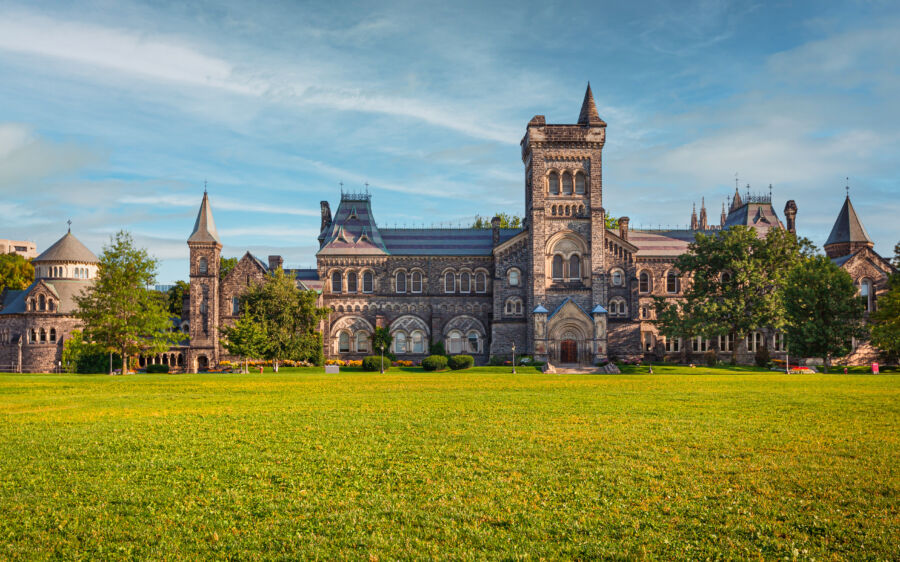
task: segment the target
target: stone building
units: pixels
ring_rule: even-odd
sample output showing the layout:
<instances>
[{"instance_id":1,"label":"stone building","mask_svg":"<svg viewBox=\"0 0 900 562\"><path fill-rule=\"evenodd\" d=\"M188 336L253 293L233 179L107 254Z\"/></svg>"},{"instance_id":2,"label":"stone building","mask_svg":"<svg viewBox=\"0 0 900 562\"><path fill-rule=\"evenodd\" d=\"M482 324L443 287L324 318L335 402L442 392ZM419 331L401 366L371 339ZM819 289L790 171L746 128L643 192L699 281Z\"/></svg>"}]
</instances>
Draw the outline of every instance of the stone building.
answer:
<instances>
[{"instance_id":1,"label":"stone building","mask_svg":"<svg viewBox=\"0 0 900 562\"><path fill-rule=\"evenodd\" d=\"M767 346L775 356L784 351L782 335L768 331L755 332L740 342L731 337L685 341L660 337L653 322L653 296L676 299L682 297L682 279L673 266L698 232L712 233L739 225L750 226L763 236L771 228L796 229L797 204L789 200L784 209L785 225L775 212L770 195L735 194L715 225L709 222L704 200L699 217L694 211L689 229L633 229L627 216L619 219L618 228L607 228L603 205L602 154L607 132L588 86L576 124L548 124L544 116L531 118L521 142L524 177L525 217L521 228L504 229L495 218L490 229L458 228L382 228L375 221L370 193L343 193L334 214L328 201L322 201L317 267L313 270L285 270L301 288L316 290L331 314L322 325L326 357L350 359L372 354L372 334L377 327L386 327L393 336L393 352L401 359L420 360L439 342L449 354L467 353L483 364L492 356L509 357L513 351L557 364L589 364L608 358L638 359L646 354L680 356L716 351L725 359L735 347L741 361L751 361L757 348ZM224 279L218 273L221 246L206 193L188 243L190 250L190 367L198 370L227 358L216 328L238 317L240 294L283 263L280 257L271 255L266 263L247 253ZM891 265L876 255L848 200L837 222L851 224L835 228L825 250L854 275L858 272L860 287L875 299L884 286Z\"/></svg>"},{"instance_id":2,"label":"stone building","mask_svg":"<svg viewBox=\"0 0 900 562\"><path fill-rule=\"evenodd\" d=\"M82 323L73 315L77 308L73 298L93 283L99 263L98 258L69 231L59 240L32 261L35 273L35 280L27 289L20 291L6 290L0 297L0 371L25 372L55 372L59 367L63 343L73 330L80 329Z\"/></svg>"}]
</instances>

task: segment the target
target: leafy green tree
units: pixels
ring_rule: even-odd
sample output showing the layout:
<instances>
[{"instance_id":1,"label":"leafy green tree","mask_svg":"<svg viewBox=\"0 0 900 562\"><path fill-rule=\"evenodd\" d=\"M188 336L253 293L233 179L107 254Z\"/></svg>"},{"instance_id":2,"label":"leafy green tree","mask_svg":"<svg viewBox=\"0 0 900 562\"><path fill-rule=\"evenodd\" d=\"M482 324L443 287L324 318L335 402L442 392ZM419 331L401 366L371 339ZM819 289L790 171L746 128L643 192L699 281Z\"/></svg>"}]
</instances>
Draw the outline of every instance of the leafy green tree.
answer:
<instances>
[{"instance_id":1,"label":"leafy green tree","mask_svg":"<svg viewBox=\"0 0 900 562\"><path fill-rule=\"evenodd\" d=\"M888 292L879 296L876 311L870 316L871 326L871 343L882 352L889 361L897 361L900 357L900 273L895 273L890 280Z\"/></svg>"},{"instance_id":2,"label":"leafy green tree","mask_svg":"<svg viewBox=\"0 0 900 562\"><path fill-rule=\"evenodd\" d=\"M223 345L228 352L242 358L242 372L247 373L247 360L251 358L259 358L264 356L267 342L267 336L264 325L252 316L244 313L233 326L225 326L218 328L223 336Z\"/></svg>"},{"instance_id":3,"label":"leafy green tree","mask_svg":"<svg viewBox=\"0 0 900 562\"><path fill-rule=\"evenodd\" d=\"M520 228L522 224L522 217L503 212L498 212L495 216L500 217L500 228L508 229L509 228ZM477 214L474 221L471 226L471 228L482 229L491 229L492 227L491 221L493 217L483 217Z\"/></svg>"},{"instance_id":4,"label":"leafy green tree","mask_svg":"<svg viewBox=\"0 0 900 562\"><path fill-rule=\"evenodd\" d=\"M238 263L238 258L234 257L227 258L223 257L220 257L220 261L219 278L225 278L231 270L235 268Z\"/></svg>"},{"instance_id":5,"label":"leafy green tree","mask_svg":"<svg viewBox=\"0 0 900 562\"><path fill-rule=\"evenodd\" d=\"M84 336L87 340L99 345L111 355L118 351L127 367L129 357L141 353L161 353L177 342L177 335L170 331L170 319L163 300L154 291L146 288L155 284L157 261L148 256L146 250L136 248L131 235L121 230L111 240L101 255L99 271L94 283L75 299L78 307L76 314L84 324Z\"/></svg>"},{"instance_id":6,"label":"leafy green tree","mask_svg":"<svg viewBox=\"0 0 900 562\"><path fill-rule=\"evenodd\" d=\"M863 322L863 310L856 296L857 289L850 275L841 269L825 256L813 256L801 260L791 268L783 294L786 312L786 332L789 349L793 355L822 358L825 371L830 367L832 357L847 355L851 350L852 338L865 338L866 332Z\"/></svg>"},{"instance_id":7,"label":"leafy green tree","mask_svg":"<svg viewBox=\"0 0 900 562\"><path fill-rule=\"evenodd\" d=\"M180 318L182 313L183 299L185 294L189 294L190 288L190 284L182 280L179 280L171 287L169 289L166 296L166 306L169 313Z\"/></svg>"},{"instance_id":8,"label":"leafy green tree","mask_svg":"<svg viewBox=\"0 0 900 562\"><path fill-rule=\"evenodd\" d=\"M389 357L392 361L396 358L392 351L392 337L388 328L384 327L377 327L374 332L372 342L373 340L373 352L377 352L380 353L383 346L385 356Z\"/></svg>"},{"instance_id":9,"label":"leafy green tree","mask_svg":"<svg viewBox=\"0 0 900 562\"><path fill-rule=\"evenodd\" d=\"M806 240L799 240L783 229L771 229L764 238L758 237L754 229L742 225L709 235L698 233L688 251L677 259L675 266L684 278L684 298L682 302L661 297L654 297L658 327L665 336L702 336L708 338L734 333L735 343L744 340L748 333L763 328L780 329L784 324L785 314L781 291L789 265L812 251L812 245ZM732 362L736 362L737 346L732 347Z\"/></svg>"},{"instance_id":10,"label":"leafy green tree","mask_svg":"<svg viewBox=\"0 0 900 562\"><path fill-rule=\"evenodd\" d=\"M318 364L322 362L322 336L316 329L321 321L328 315L328 309L317 307L317 294L313 291L302 291L298 289L293 279L285 275L280 267L264 283L253 285L241 300L243 315L248 317L259 326L266 339L266 343L261 350L263 359L272 360L274 369L277 373L279 361L286 359L311 361Z\"/></svg>"},{"instance_id":11,"label":"leafy green tree","mask_svg":"<svg viewBox=\"0 0 900 562\"><path fill-rule=\"evenodd\" d=\"M619 219L611 216L607 214L605 217L605 225L607 229L618 229L619 225Z\"/></svg>"},{"instance_id":12,"label":"leafy green tree","mask_svg":"<svg viewBox=\"0 0 900 562\"><path fill-rule=\"evenodd\" d=\"M34 270L31 261L17 254L9 253L11 254L0 254L0 294L4 289L15 290L25 290L34 280Z\"/></svg>"},{"instance_id":13,"label":"leafy green tree","mask_svg":"<svg viewBox=\"0 0 900 562\"><path fill-rule=\"evenodd\" d=\"M98 345L84 340L81 330L76 330L64 341L61 362L67 373L91 374L105 372L109 367L109 360L105 351ZM113 354L112 361L112 369L120 368L122 364L121 358L118 354Z\"/></svg>"}]
</instances>

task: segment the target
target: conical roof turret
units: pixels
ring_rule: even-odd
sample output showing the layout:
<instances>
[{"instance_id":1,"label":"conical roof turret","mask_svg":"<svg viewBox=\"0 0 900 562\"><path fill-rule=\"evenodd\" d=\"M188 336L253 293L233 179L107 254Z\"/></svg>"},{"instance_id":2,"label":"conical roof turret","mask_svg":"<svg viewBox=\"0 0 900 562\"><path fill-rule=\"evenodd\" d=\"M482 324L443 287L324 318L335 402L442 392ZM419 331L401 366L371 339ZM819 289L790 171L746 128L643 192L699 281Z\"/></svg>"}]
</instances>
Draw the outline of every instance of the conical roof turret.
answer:
<instances>
[{"instance_id":1,"label":"conical roof turret","mask_svg":"<svg viewBox=\"0 0 900 562\"><path fill-rule=\"evenodd\" d=\"M196 221L192 233L188 239L188 243L195 242L211 242L221 244L216 228L207 193L205 190Z\"/></svg>"},{"instance_id":2,"label":"conical roof turret","mask_svg":"<svg viewBox=\"0 0 900 562\"><path fill-rule=\"evenodd\" d=\"M874 245L857 215L848 194L825 244L827 246L835 244L852 243L870 246Z\"/></svg>"},{"instance_id":3,"label":"conical roof turret","mask_svg":"<svg viewBox=\"0 0 900 562\"><path fill-rule=\"evenodd\" d=\"M600 118L591 89L590 83L588 83L583 102L578 121L578 125L591 125L604 126L607 124Z\"/></svg>"},{"instance_id":4,"label":"conical roof turret","mask_svg":"<svg viewBox=\"0 0 900 562\"><path fill-rule=\"evenodd\" d=\"M64 236L52 245L40 255L33 260L33 263L44 262L61 262L84 263L99 263L98 257L82 243L69 230Z\"/></svg>"}]
</instances>

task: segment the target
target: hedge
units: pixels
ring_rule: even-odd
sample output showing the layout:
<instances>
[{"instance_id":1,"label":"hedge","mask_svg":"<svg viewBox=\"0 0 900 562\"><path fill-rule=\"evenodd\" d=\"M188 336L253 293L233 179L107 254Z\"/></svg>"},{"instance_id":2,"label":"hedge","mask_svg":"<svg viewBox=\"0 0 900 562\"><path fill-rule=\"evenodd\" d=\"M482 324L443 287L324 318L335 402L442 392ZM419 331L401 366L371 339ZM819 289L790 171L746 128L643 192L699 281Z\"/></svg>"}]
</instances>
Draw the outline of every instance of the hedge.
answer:
<instances>
[{"instance_id":1,"label":"hedge","mask_svg":"<svg viewBox=\"0 0 900 562\"><path fill-rule=\"evenodd\" d=\"M161 364L151 364L146 366L146 373L169 373L170 370L169 365Z\"/></svg>"},{"instance_id":2,"label":"hedge","mask_svg":"<svg viewBox=\"0 0 900 562\"><path fill-rule=\"evenodd\" d=\"M447 363L451 370L461 370L471 368L474 364L474 358L469 355L455 355L450 357Z\"/></svg>"},{"instance_id":3,"label":"hedge","mask_svg":"<svg viewBox=\"0 0 900 562\"><path fill-rule=\"evenodd\" d=\"M440 355L432 355L425 358L422 362L423 370L428 371L435 371L442 370L446 368L448 363L447 357Z\"/></svg>"},{"instance_id":4,"label":"hedge","mask_svg":"<svg viewBox=\"0 0 900 562\"><path fill-rule=\"evenodd\" d=\"M368 356L362 359L362 371L381 371L382 361L381 356ZM388 371L391 366L391 360L386 356L383 360L384 371Z\"/></svg>"}]
</instances>

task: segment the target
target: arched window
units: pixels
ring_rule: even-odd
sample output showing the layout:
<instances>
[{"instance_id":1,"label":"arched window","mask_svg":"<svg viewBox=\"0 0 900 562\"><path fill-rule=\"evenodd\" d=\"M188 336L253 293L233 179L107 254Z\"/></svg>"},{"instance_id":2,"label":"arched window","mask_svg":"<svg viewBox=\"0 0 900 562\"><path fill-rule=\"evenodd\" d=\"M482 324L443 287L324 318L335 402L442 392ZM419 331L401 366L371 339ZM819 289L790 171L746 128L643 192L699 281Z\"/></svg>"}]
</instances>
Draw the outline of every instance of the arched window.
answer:
<instances>
[{"instance_id":1,"label":"arched window","mask_svg":"<svg viewBox=\"0 0 900 562\"><path fill-rule=\"evenodd\" d=\"M35 298L31 298L29 301L30 305L29 308L31 311L35 311L36 309L36 300Z\"/></svg>"},{"instance_id":2,"label":"arched window","mask_svg":"<svg viewBox=\"0 0 900 562\"><path fill-rule=\"evenodd\" d=\"M480 344L479 335L476 331L472 331L467 334L467 349L469 353L478 353L480 349Z\"/></svg>"},{"instance_id":3,"label":"arched window","mask_svg":"<svg viewBox=\"0 0 900 562\"><path fill-rule=\"evenodd\" d=\"M617 286L621 286L623 283L623 274L621 270L614 270L612 273L612 285Z\"/></svg>"},{"instance_id":4,"label":"arched window","mask_svg":"<svg viewBox=\"0 0 900 562\"><path fill-rule=\"evenodd\" d=\"M55 328L51 328L49 331L49 341L52 342L56 342L57 336L57 334Z\"/></svg>"},{"instance_id":5,"label":"arched window","mask_svg":"<svg viewBox=\"0 0 900 562\"><path fill-rule=\"evenodd\" d=\"M420 354L425 352L425 334L421 331L414 331L411 335L412 344L410 352Z\"/></svg>"},{"instance_id":6,"label":"arched window","mask_svg":"<svg viewBox=\"0 0 900 562\"><path fill-rule=\"evenodd\" d=\"M573 192L573 181L572 177L570 173L567 172L563 174L562 183L562 189L563 195L571 195ZM568 213L568 207L567 209L567 215Z\"/></svg>"},{"instance_id":7,"label":"arched window","mask_svg":"<svg viewBox=\"0 0 900 562\"><path fill-rule=\"evenodd\" d=\"M476 293L485 293L487 289L486 288L486 274L483 272L477 272L475 275L475 287Z\"/></svg>"},{"instance_id":8,"label":"arched window","mask_svg":"<svg viewBox=\"0 0 900 562\"><path fill-rule=\"evenodd\" d=\"M460 293L469 293L471 288L471 278L469 272L463 272L460 276Z\"/></svg>"},{"instance_id":9,"label":"arched window","mask_svg":"<svg viewBox=\"0 0 900 562\"><path fill-rule=\"evenodd\" d=\"M581 262L580 258L577 254L573 254L570 258L569 263L569 273L568 278L571 280L581 280Z\"/></svg>"},{"instance_id":10,"label":"arched window","mask_svg":"<svg viewBox=\"0 0 900 562\"><path fill-rule=\"evenodd\" d=\"M358 289L357 284L357 273L350 271L352 272L348 272L347 277L348 293L356 293Z\"/></svg>"},{"instance_id":11,"label":"arched window","mask_svg":"<svg viewBox=\"0 0 900 562\"><path fill-rule=\"evenodd\" d=\"M339 353L346 353L350 351L350 337L349 333L345 332L341 332L339 335Z\"/></svg>"},{"instance_id":12,"label":"arched window","mask_svg":"<svg viewBox=\"0 0 900 562\"><path fill-rule=\"evenodd\" d=\"M859 299L864 311L871 312L873 308L872 304L872 286L871 281L867 279L863 279L860 283L860 288Z\"/></svg>"},{"instance_id":13,"label":"arched window","mask_svg":"<svg viewBox=\"0 0 900 562\"><path fill-rule=\"evenodd\" d=\"M551 214L552 216L556 216L557 212L557 208L556 205L552 205L551 210Z\"/></svg>"},{"instance_id":14,"label":"arched window","mask_svg":"<svg viewBox=\"0 0 900 562\"><path fill-rule=\"evenodd\" d=\"M342 293L342 275L340 271L333 271L331 278L331 289L333 293Z\"/></svg>"},{"instance_id":15,"label":"arched window","mask_svg":"<svg viewBox=\"0 0 900 562\"><path fill-rule=\"evenodd\" d=\"M51 312L55 311L55 301L52 299L48 299L48 310Z\"/></svg>"},{"instance_id":16,"label":"arched window","mask_svg":"<svg viewBox=\"0 0 900 562\"><path fill-rule=\"evenodd\" d=\"M578 172L575 177L575 194L585 194L585 178L583 173Z\"/></svg>"},{"instance_id":17,"label":"arched window","mask_svg":"<svg viewBox=\"0 0 900 562\"><path fill-rule=\"evenodd\" d=\"M400 271L395 274L396 286L396 293L405 293L407 289L406 286L406 282L407 280L405 271Z\"/></svg>"},{"instance_id":18,"label":"arched window","mask_svg":"<svg viewBox=\"0 0 900 562\"><path fill-rule=\"evenodd\" d=\"M45 311L46 309L46 300L44 295L40 295L39 298L39 310L41 311Z\"/></svg>"},{"instance_id":19,"label":"arched window","mask_svg":"<svg viewBox=\"0 0 900 562\"><path fill-rule=\"evenodd\" d=\"M564 275L563 270L563 263L564 261L561 255L558 254L553 257L552 266L552 275L553 279L562 280Z\"/></svg>"},{"instance_id":20,"label":"arched window","mask_svg":"<svg viewBox=\"0 0 900 562\"><path fill-rule=\"evenodd\" d=\"M452 331L448 336L448 342L447 349L450 354L458 354L462 353L463 338L463 334L458 331Z\"/></svg>"},{"instance_id":21,"label":"arched window","mask_svg":"<svg viewBox=\"0 0 900 562\"><path fill-rule=\"evenodd\" d=\"M552 195L558 195L560 191L559 186L559 175L555 172L551 172L548 179L549 187L549 193Z\"/></svg>"},{"instance_id":22,"label":"arched window","mask_svg":"<svg viewBox=\"0 0 900 562\"><path fill-rule=\"evenodd\" d=\"M367 271L363 273L363 293L372 293L373 291L374 280L374 276L372 272Z\"/></svg>"},{"instance_id":23,"label":"arched window","mask_svg":"<svg viewBox=\"0 0 900 562\"><path fill-rule=\"evenodd\" d=\"M208 263L206 258L202 256L199 260L198 265L198 270L199 274L203 275L207 274L208 270Z\"/></svg>"},{"instance_id":24,"label":"arched window","mask_svg":"<svg viewBox=\"0 0 900 562\"><path fill-rule=\"evenodd\" d=\"M356 333L356 351L360 353L364 353L368 352L369 346L369 336L367 332L361 331Z\"/></svg>"},{"instance_id":25,"label":"arched window","mask_svg":"<svg viewBox=\"0 0 900 562\"><path fill-rule=\"evenodd\" d=\"M675 294L679 292L680 288L679 285L680 285L678 276L673 272L669 271L666 277L666 284L667 292L671 294Z\"/></svg>"},{"instance_id":26,"label":"arched window","mask_svg":"<svg viewBox=\"0 0 900 562\"><path fill-rule=\"evenodd\" d=\"M649 319L650 317L650 311L649 307L645 306L644 306L642 307L641 308L641 317L644 319Z\"/></svg>"},{"instance_id":27,"label":"arched window","mask_svg":"<svg viewBox=\"0 0 900 562\"><path fill-rule=\"evenodd\" d=\"M453 293L455 290L455 275L451 272L447 272L445 276L445 293Z\"/></svg>"},{"instance_id":28,"label":"arched window","mask_svg":"<svg viewBox=\"0 0 900 562\"><path fill-rule=\"evenodd\" d=\"M422 276L421 272L415 271L411 274L412 286L411 288L413 293L422 293Z\"/></svg>"},{"instance_id":29,"label":"arched window","mask_svg":"<svg viewBox=\"0 0 900 562\"><path fill-rule=\"evenodd\" d=\"M45 344L47 336L46 332L44 328L41 328L40 331L40 342Z\"/></svg>"},{"instance_id":30,"label":"arched window","mask_svg":"<svg viewBox=\"0 0 900 562\"><path fill-rule=\"evenodd\" d=\"M519 271L515 269L511 269L508 273L508 282L510 286L518 286L519 284L520 276Z\"/></svg>"},{"instance_id":31,"label":"arched window","mask_svg":"<svg viewBox=\"0 0 900 562\"><path fill-rule=\"evenodd\" d=\"M32 343L36 343L37 341L37 333L35 329L32 329L31 332L31 341Z\"/></svg>"},{"instance_id":32,"label":"arched window","mask_svg":"<svg viewBox=\"0 0 900 562\"><path fill-rule=\"evenodd\" d=\"M232 298L232 315L238 315L240 311L240 301L239 297L235 296L233 297Z\"/></svg>"},{"instance_id":33,"label":"arched window","mask_svg":"<svg viewBox=\"0 0 900 562\"><path fill-rule=\"evenodd\" d=\"M394 333L394 339L395 353L399 354L403 354L407 353L407 338L405 333L401 332Z\"/></svg>"},{"instance_id":34,"label":"arched window","mask_svg":"<svg viewBox=\"0 0 900 562\"><path fill-rule=\"evenodd\" d=\"M651 289L650 284L650 276L648 272L645 271L640 273L639 278L639 292L644 293L649 293Z\"/></svg>"}]
</instances>

